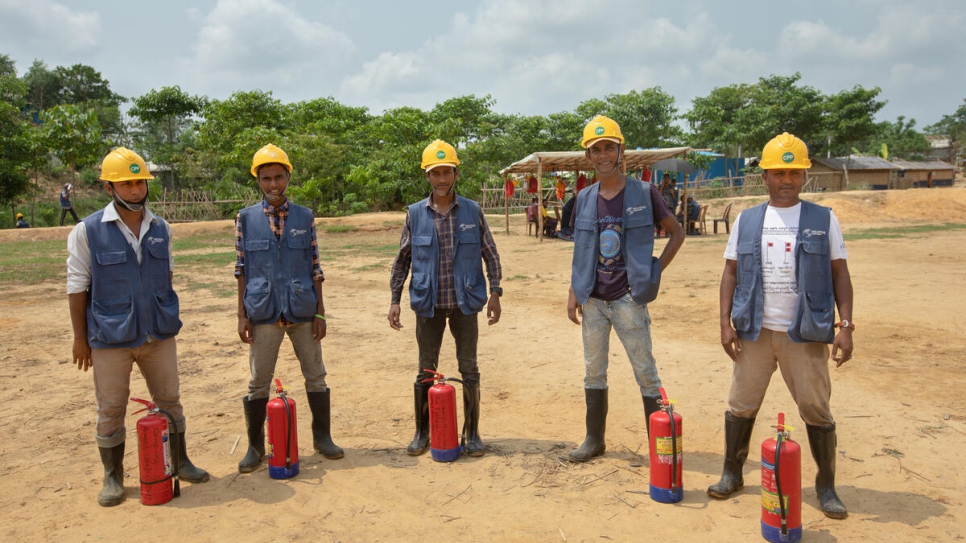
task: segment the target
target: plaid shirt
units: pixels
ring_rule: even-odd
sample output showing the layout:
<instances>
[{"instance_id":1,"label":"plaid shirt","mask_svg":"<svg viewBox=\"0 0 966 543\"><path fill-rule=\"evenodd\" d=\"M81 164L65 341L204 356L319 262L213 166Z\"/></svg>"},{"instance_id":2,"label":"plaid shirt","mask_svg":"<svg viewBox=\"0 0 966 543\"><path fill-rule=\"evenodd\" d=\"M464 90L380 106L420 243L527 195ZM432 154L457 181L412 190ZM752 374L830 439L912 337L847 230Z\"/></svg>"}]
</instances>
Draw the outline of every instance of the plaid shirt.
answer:
<instances>
[{"instance_id":1,"label":"plaid shirt","mask_svg":"<svg viewBox=\"0 0 966 543\"><path fill-rule=\"evenodd\" d=\"M287 199L281 206L276 207L263 200L262 207L273 233L278 241L284 229L285 222L289 212L289 203ZM244 242L240 222L240 212L236 215L235 224L235 234L236 262L234 274L236 277L244 275ZM316 229L313 222L311 229L312 273L313 281L324 282L324 274L320 265Z\"/></svg>"},{"instance_id":2,"label":"plaid shirt","mask_svg":"<svg viewBox=\"0 0 966 543\"><path fill-rule=\"evenodd\" d=\"M452 205L441 213L432 206L431 199L426 202L426 209L432 210L439 243L440 257L438 267L438 290L435 308L452 309L458 307L453 263L455 249L454 238L457 216L456 210L457 206L455 198ZM408 214L401 236L399 252L393 264L390 278L391 304L400 304L404 284L410 272L412 253L410 220ZM500 260L493 238L481 208L479 216L482 255L486 268L491 290L500 287L502 272Z\"/></svg>"}]
</instances>

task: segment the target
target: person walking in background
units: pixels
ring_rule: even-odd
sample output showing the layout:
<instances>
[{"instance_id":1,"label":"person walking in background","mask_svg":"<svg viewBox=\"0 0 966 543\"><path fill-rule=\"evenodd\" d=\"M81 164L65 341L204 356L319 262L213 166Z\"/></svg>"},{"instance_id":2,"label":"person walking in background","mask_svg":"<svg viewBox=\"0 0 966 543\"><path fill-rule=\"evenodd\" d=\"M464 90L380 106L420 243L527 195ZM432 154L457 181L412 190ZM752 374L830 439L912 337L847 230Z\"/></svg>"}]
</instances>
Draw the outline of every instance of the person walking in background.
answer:
<instances>
[{"instance_id":1,"label":"person walking in background","mask_svg":"<svg viewBox=\"0 0 966 543\"><path fill-rule=\"evenodd\" d=\"M67 287L73 335L72 358L78 369L86 371L92 367L97 410L95 437L104 470L103 486L97 502L104 507L118 505L126 498L123 486L126 431L124 420L130 393L130 380L133 364L137 363L153 402L173 415L176 427L170 429L171 448L180 480L196 483L209 481L209 473L193 465L186 455L184 410L180 398L176 336L181 328L178 297L172 286L173 257L171 227L146 208L150 176L143 158L126 148L117 148L103 159L100 178L113 201L77 224L68 236Z\"/></svg>"},{"instance_id":2,"label":"person walking in background","mask_svg":"<svg viewBox=\"0 0 966 543\"><path fill-rule=\"evenodd\" d=\"M839 222L830 209L799 199L810 163L805 142L785 132L767 143L761 155L762 178L769 192L769 201L744 211L736 218L724 255L726 260L720 287L720 314L721 344L733 363L733 374L725 420L725 457L722 478L706 490L711 497L723 500L744 487L742 469L748 453L752 430L773 373L778 367L806 425L811 453L818 467L816 490L823 513L834 520L847 518L847 509L835 492L836 426L830 410L831 385L828 367L828 344L832 344L831 356L838 368L850 359L853 351L852 324L853 290L847 263L847 254ZM841 320L835 324L835 306Z\"/></svg>"},{"instance_id":3,"label":"person walking in background","mask_svg":"<svg viewBox=\"0 0 966 543\"><path fill-rule=\"evenodd\" d=\"M73 208L71 200L72 192L73 188L71 183L66 183L63 187L59 195L60 205L62 212L60 218L60 226L63 226L67 213L69 212L73 218L74 222L77 223L79 219Z\"/></svg>"},{"instance_id":4,"label":"person walking in background","mask_svg":"<svg viewBox=\"0 0 966 543\"><path fill-rule=\"evenodd\" d=\"M264 197L261 202L241 210L236 217L236 261L238 334L242 342L249 345L249 361L250 377L247 394L243 399L249 447L238 467L240 473L249 473L258 468L265 454L265 436L264 429L268 399L282 340L287 334L292 344L304 378L308 404L312 414L313 447L327 459L336 459L344 457L344 451L332 441L330 429L330 390L325 382L326 372L322 357L321 340L328 335L322 287L325 278L320 265L316 230L312 210L289 202L285 194L293 168L286 153L275 145L269 144L256 151L250 171L256 179Z\"/></svg>"},{"instance_id":5,"label":"person walking in background","mask_svg":"<svg viewBox=\"0 0 966 543\"><path fill-rule=\"evenodd\" d=\"M387 317L391 328L399 331L403 326L400 322L402 289L412 267L409 291L411 309L416 313L416 337L419 353L418 371L414 385L415 435L407 450L410 455L422 455L429 447L430 439L428 393L431 383L424 383L425 370L437 370L441 345L447 322L455 341L458 368L463 382L464 422L462 435L468 456L483 456L484 446L479 434L480 402L480 373L477 360L478 328L478 313L486 306L489 325L497 324L501 316L502 269L496 246L480 206L475 202L455 194L459 161L455 148L439 139L424 148L421 165L433 190L427 198L409 206L398 253L393 264L390 279L391 303ZM489 297L487 297L487 278L489 282ZM482 275L485 262L486 278Z\"/></svg>"},{"instance_id":6,"label":"person walking in background","mask_svg":"<svg viewBox=\"0 0 966 543\"><path fill-rule=\"evenodd\" d=\"M582 327L583 351L585 369L584 388L586 407L586 437L580 447L568 455L573 462L584 462L604 454L608 394L607 371L611 328L615 330L626 351L642 396L647 425L651 414L659 409L661 383L652 351L647 304L657 297L662 273L672 261L684 241L683 230L667 207L656 186L623 175L620 167L625 149L624 139L617 122L599 114L585 126L581 143L601 180L579 192L574 210L575 242L572 264L572 275L567 306L569 320ZM656 223L671 234L660 258L653 257L654 233Z\"/></svg>"}]
</instances>

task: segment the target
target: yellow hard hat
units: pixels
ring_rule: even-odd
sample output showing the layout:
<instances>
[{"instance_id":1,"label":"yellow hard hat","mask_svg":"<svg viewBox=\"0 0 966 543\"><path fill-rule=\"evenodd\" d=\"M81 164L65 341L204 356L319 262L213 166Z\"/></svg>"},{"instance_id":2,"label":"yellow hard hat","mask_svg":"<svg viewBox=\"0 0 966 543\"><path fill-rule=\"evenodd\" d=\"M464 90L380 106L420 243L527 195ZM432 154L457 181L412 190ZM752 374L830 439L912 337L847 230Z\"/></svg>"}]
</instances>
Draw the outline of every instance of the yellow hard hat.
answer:
<instances>
[{"instance_id":1,"label":"yellow hard hat","mask_svg":"<svg viewBox=\"0 0 966 543\"><path fill-rule=\"evenodd\" d=\"M448 165L454 168L460 164L455 148L451 145L441 140L437 139L432 142L423 150L422 157L421 168L428 171L438 166Z\"/></svg>"},{"instance_id":2,"label":"yellow hard hat","mask_svg":"<svg viewBox=\"0 0 966 543\"><path fill-rule=\"evenodd\" d=\"M142 157L133 151L123 147L119 147L110 152L102 161L100 179L111 183L134 180L150 180L155 178L150 173L146 164Z\"/></svg>"},{"instance_id":3,"label":"yellow hard hat","mask_svg":"<svg viewBox=\"0 0 966 543\"><path fill-rule=\"evenodd\" d=\"M624 139L619 126L614 120L602 115L597 115L585 126L581 143L582 148L588 148L596 141L602 139L613 141L617 143L624 143Z\"/></svg>"},{"instance_id":4,"label":"yellow hard hat","mask_svg":"<svg viewBox=\"0 0 966 543\"><path fill-rule=\"evenodd\" d=\"M17 213L16 215L16 219L19 220L24 218L22 217L24 217L22 213Z\"/></svg>"},{"instance_id":5,"label":"yellow hard hat","mask_svg":"<svg viewBox=\"0 0 966 543\"><path fill-rule=\"evenodd\" d=\"M812 166L808 156L807 145L800 139L786 132L769 141L764 147L759 165L763 170L778 169L808 169Z\"/></svg>"},{"instance_id":6,"label":"yellow hard hat","mask_svg":"<svg viewBox=\"0 0 966 543\"><path fill-rule=\"evenodd\" d=\"M256 152L253 157L251 172L254 177L258 178L258 169L264 165L274 163L284 165L290 174L293 168L286 153L278 147L272 144L267 144Z\"/></svg>"}]
</instances>

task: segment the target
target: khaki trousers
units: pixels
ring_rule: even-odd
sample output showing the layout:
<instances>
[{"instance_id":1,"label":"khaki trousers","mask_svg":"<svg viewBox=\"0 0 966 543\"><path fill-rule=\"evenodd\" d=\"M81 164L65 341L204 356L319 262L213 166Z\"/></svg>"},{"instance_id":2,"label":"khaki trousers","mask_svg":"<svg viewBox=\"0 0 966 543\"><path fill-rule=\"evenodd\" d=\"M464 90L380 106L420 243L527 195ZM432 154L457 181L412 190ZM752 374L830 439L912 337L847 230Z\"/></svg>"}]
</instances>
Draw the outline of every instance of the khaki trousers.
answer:
<instances>
[{"instance_id":1,"label":"khaki trousers","mask_svg":"<svg viewBox=\"0 0 966 543\"><path fill-rule=\"evenodd\" d=\"M828 367L829 347L822 343L797 343L792 341L785 332L762 329L759 338L755 341L739 340L741 350L738 354L738 361L733 364L733 378L729 398L729 405L732 415L743 418L756 418L775 368L779 368L786 385L798 407L800 415L807 425L826 426L834 423L830 410L831 386Z\"/></svg>"},{"instance_id":2,"label":"khaki trousers","mask_svg":"<svg viewBox=\"0 0 966 543\"><path fill-rule=\"evenodd\" d=\"M113 447L124 441L125 435L124 421L130 397L130 378L134 363L136 363L146 383L151 401L172 414L177 424L177 431L183 432L185 427L183 407L180 402L177 350L175 337L160 341L150 341L136 348L92 349L93 375L97 405L96 439L100 447Z\"/></svg>"}]
</instances>

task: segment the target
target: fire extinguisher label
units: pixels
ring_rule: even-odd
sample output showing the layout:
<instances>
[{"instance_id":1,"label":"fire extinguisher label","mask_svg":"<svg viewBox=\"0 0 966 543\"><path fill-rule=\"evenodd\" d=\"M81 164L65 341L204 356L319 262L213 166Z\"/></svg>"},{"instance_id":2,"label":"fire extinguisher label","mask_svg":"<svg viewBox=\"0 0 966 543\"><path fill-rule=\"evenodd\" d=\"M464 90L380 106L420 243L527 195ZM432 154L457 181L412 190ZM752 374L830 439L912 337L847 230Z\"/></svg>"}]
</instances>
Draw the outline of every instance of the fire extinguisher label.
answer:
<instances>
[{"instance_id":1,"label":"fire extinguisher label","mask_svg":"<svg viewBox=\"0 0 966 543\"><path fill-rule=\"evenodd\" d=\"M776 492L770 491L763 487L761 496L762 504L762 508L772 514L776 515L780 515L778 496ZM789 510L790 496L786 494L783 495L783 499L786 511Z\"/></svg>"},{"instance_id":2,"label":"fire extinguisher label","mask_svg":"<svg viewBox=\"0 0 966 543\"><path fill-rule=\"evenodd\" d=\"M671 459L673 446L671 437L655 437L655 450L658 456L668 458L661 458L662 462L670 463ZM679 459L683 449L682 438L678 436L676 451Z\"/></svg>"},{"instance_id":3,"label":"fire extinguisher label","mask_svg":"<svg viewBox=\"0 0 966 543\"><path fill-rule=\"evenodd\" d=\"M162 434L162 438L163 446L162 445L163 454L164 470L165 476L173 476L173 467L172 456L170 448L170 435L167 429L165 429Z\"/></svg>"}]
</instances>

